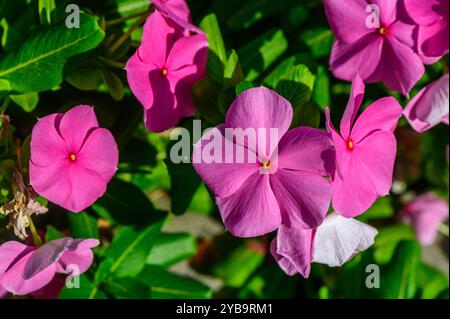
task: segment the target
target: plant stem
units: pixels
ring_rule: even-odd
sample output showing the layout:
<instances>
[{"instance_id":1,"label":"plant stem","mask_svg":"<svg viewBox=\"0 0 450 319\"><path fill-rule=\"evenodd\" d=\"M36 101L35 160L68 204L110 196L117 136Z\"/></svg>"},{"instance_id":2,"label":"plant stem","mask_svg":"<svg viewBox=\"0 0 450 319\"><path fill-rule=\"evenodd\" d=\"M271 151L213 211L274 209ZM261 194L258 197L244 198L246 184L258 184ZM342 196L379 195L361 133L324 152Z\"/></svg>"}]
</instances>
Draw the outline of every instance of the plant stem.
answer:
<instances>
[{"instance_id":1,"label":"plant stem","mask_svg":"<svg viewBox=\"0 0 450 319\"><path fill-rule=\"evenodd\" d=\"M31 217L28 217L29 221L29 224L33 239L33 241L36 247L41 247L43 243L39 235L33 222Z\"/></svg>"},{"instance_id":2,"label":"plant stem","mask_svg":"<svg viewBox=\"0 0 450 319\"><path fill-rule=\"evenodd\" d=\"M146 13L149 10L144 10L146 11L141 12L128 16L115 19L105 22L107 27L116 25L131 19L141 16L141 15Z\"/></svg>"},{"instance_id":3,"label":"plant stem","mask_svg":"<svg viewBox=\"0 0 450 319\"><path fill-rule=\"evenodd\" d=\"M106 65L110 67L115 68L124 69L126 65L125 64L125 63L114 61L107 59L101 56L99 58L100 62L101 61Z\"/></svg>"},{"instance_id":4,"label":"plant stem","mask_svg":"<svg viewBox=\"0 0 450 319\"><path fill-rule=\"evenodd\" d=\"M148 10L142 14L138 21L135 22L126 33L123 34L109 49L109 53L115 52L131 35L134 31L136 29L143 23L144 23L147 18L150 14L152 10Z\"/></svg>"}]
</instances>

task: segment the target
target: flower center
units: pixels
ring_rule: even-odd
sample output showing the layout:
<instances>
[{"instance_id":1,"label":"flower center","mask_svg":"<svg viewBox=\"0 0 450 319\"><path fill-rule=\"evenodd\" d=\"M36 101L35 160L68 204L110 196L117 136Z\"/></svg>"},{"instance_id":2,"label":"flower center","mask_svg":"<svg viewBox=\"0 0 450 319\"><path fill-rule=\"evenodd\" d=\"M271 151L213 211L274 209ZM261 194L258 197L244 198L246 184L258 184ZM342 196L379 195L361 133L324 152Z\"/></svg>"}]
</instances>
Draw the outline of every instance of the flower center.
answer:
<instances>
[{"instance_id":1,"label":"flower center","mask_svg":"<svg viewBox=\"0 0 450 319\"><path fill-rule=\"evenodd\" d=\"M68 159L69 157L69 161L74 162L76 159L76 155L74 153L70 153Z\"/></svg>"},{"instance_id":2,"label":"flower center","mask_svg":"<svg viewBox=\"0 0 450 319\"><path fill-rule=\"evenodd\" d=\"M384 27L381 27L379 30L379 34L383 36L384 36L386 35L388 30Z\"/></svg>"},{"instance_id":3,"label":"flower center","mask_svg":"<svg viewBox=\"0 0 450 319\"><path fill-rule=\"evenodd\" d=\"M268 161L264 161L261 165L264 169L267 169L271 167L271 165L272 165L270 160L266 160Z\"/></svg>"},{"instance_id":4,"label":"flower center","mask_svg":"<svg viewBox=\"0 0 450 319\"><path fill-rule=\"evenodd\" d=\"M347 145L347 149L349 150L353 150L354 148L354 144L352 140L350 139L349 139L346 144Z\"/></svg>"},{"instance_id":5,"label":"flower center","mask_svg":"<svg viewBox=\"0 0 450 319\"><path fill-rule=\"evenodd\" d=\"M166 67L163 67L161 70L161 74L164 78L165 77L168 75L168 71Z\"/></svg>"}]
</instances>

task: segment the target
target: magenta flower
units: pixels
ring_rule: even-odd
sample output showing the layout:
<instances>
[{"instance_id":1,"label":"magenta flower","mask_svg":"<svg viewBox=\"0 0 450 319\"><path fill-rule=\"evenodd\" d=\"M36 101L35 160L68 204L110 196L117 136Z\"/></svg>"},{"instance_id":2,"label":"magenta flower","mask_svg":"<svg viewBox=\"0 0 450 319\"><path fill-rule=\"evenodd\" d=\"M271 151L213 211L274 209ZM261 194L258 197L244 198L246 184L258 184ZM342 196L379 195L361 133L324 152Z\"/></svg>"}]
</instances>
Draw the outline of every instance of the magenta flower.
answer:
<instances>
[{"instance_id":1,"label":"magenta flower","mask_svg":"<svg viewBox=\"0 0 450 319\"><path fill-rule=\"evenodd\" d=\"M196 111L191 96L191 91L196 82L205 76L207 56L207 40L204 34L184 35L184 29L157 11L150 15L144 26L144 31L141 45L128 62L126 67L128 80L131 90L144 107L145 112L144 121L149 130L155 132L161 132L178 124L180 118L192 116Z\"/></svg>"},{"instance_id":2,"label":"magenta flower","mask_svg":"<svg viewBox=\"0 0 450 319\"><path fill-rule=\"evenodd\" d=\"M393 132L402 113L402 109L398 102L392 97L387 97L376 101L365 110L355 122L355 119L363 99L365 87L360 77L356 76L352 85L351 95L340 125L340 135L334 128L330 120L329 109L326 108L327 126L332 135L336 150L336 171L332 178L333 206L336 212L346 217L354 217L366 211L378 197L388 194L392 184L393 170L396 153L396 140Z\"/></svg>"},{"instance_id":3,"label":"magenta flower","mask_svg":"<svg viewBox=\"0 0 450 319\"><path fill-rule=\"evenodd\" d=\"M449 0L404 0L407 13L419 26L418 35L418 50L425 63L432 64L438 60L449 51Z\"/></svg>"},{"instance_id":4,"label":"magenta flower","mask_svg":"<svg viewBox=\"0 0 450 319\"><path fill-rule=\"evenodd\" d=\"M158 11L167 17L174 21L179 25L188 31L192 31L201 34L204 32L191 23L191 19L190 12L189 8L185 0L152 0L152 2Z\"/></svg>"},{"instance_id":5,"label":"magenta flower","mask_svg":"<svg viewBox=\"0 0 450 319\"><path fill-rule=\"evenodd\" d=\"M436 81L423 88L409 103L405 109L403 114L415 130L419 132L423 132L442 122L448 125L449 123L449 75L447 74Z\"/></svg>"},{"instance_id":6,"label":"magenta flower","mask_svg":"<svg viewBox=\"0 0 450 319\"><path fill-rule=\"evenodd\" d=\"M310 269L313 262L325 264L331 267L340 267L358 253L365 250L374 243L374 238L378 233L376 229L354 219L348 219L334 213L330 213L325 219L322 225L315 229L289 229L283 226L279 228L276 238L272 241L270 249L273 257L286 274L292 276L299 272L305 279L309 277Z\"/></svg>"},{"instance_id":7,"label":"magenta flower","mask_svg":"<svg viewBox=\"0 0 450 319\"><path fill-rule=\"evenodd\" d=\"M27 295L37 291L48 285L54 278L57 273L62 274L72 274L76 271L75 275L79 275L85 272L91 266L93 259L93 253L91 249L99 245L99 241L95 239L74 239L67 237L48 242L39 248L30 246L14 241L7 242L0 246L0 287L7 291L16 295Z\"/></svg>"},{"instance_id":8,"label":"magenta flower","mask_svg":"<svg viewBox=\"0 0 450 319\"><path fill-rule=\"evenodd\" d=\"M424 67L421 59L414 49L416 45L414 38L415 26L401 21L400 0L374 0L369 2L379 8L380 22L375 15L375 21L371 21L369 14L366 10L369 4L366 0L324 0L325 10L330 25L336 37L330 58L331 70L338 79L352 81L357 71L364 81L370 83L382 81L390 89L400 92L406 96L421 77L424 72Z\"/></svg>"},{"instance_id":9,"label":"magenta flower","mask_svg":"<svg viewBox=\"0 0 450 319\"><path fill-rule=\"evenodd\" d=\"M448 202L438 197L433 192L427 192L415 198L404 207L401 216L401 218L404 222L412 224L417 238L421 244L425 246L433 243L437 236L439 225L449 218L449 209Z\"/></svg>"},{"instance_id":10,"label":"magenta flower","mask_svg":"<svg viewBox=\"0 0 450 319\"><path fill-rule=\"evenodd\" d=\"M194 147L193 156L193 166L215 196L225 226L233 235L241 237L251 237L263 235L276 229L282 224L290 228L314 228L321 224L329 206L331 194L330 183L321 176L328 175L334 162L334 151L328 133L313 128L299 127L288 131L293 115L292 107L288 101L274 92L264 87L248 89L236 98L228 111L225 123L205 134ZM208 147L218 141L210 142L211 137L220 139L219 149L214 150L216 161L199 161L207 152ZM236 133L242 131L249 133L258 131L258 134L249 134L246 139L241 141L234 136L227 136L227 129ZM247 154L245 161L239 162L236 154ZM274 131L278 132L275 136L268 133Z\"/></svg>"},{"instance_id":11,"label":"magenta flower","mask_svg":"<svg viewBox=\"0 0 450 319\"><path fill-rule=\"evenodd\" d=\"M113 136L107 129L100 128L92 107L85 105L81 105L73 108L64 114L53 114L40 119L33 129L31 140L30 182L36 192L50 201L59 205L73 212L79 212L89 206L105 193L107 184L116 172L118 161L118 149Z\"/></svg>"}]
</instances>

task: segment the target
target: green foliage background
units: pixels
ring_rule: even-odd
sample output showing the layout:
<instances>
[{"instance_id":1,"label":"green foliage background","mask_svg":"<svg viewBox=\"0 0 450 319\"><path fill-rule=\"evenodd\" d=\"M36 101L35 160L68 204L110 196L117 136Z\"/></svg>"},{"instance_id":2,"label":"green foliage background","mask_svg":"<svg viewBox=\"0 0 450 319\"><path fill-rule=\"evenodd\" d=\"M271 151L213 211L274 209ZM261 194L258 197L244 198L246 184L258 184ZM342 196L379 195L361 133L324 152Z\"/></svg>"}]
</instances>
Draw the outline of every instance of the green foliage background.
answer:
<instances>
[{"instance_id":1,"label":"green foliage background","mask_svg":"<svg viewBox=\"0 0 450 319\"><path fill-rule=\"evenodd\" d=\"M256 298L448 298L448 278L432 264L423 262L422 250L409 226L399 223L397 216L402 206L401 197L395 194L378 200L360 219L379 229L375 245L339 269L314 264L309 280L284 275L267 251L273 234L254 239L239 239L223 232L217 208L204 184L188 164L174 164L167 159L171 142L167 133L155 134L146 131L142 122L142 108L128 89L124 65L139 44L142 30L136 22L150 7L149 0L0 0L0 98L1 112L11 117L9 126L2 118L0 133L0 205L11 199L11 167L18 158L16 152L17 139L22 146L25 174L29 135L37 118L56 112L63 112L77 104L93 104L101 125L112 131L120 147L120 162L118 174L109 184L107 194L84 212L76 215L51 204L49 213L36 219L39 228L46 231L48 241L67 234L80 238L101 238L102 246L96 249L95 265L81 278L81 289L63 289L60 298L200 298L223 297ZM209 44L208 77L198 83L192 93L199 112L195 117L204 119L205 127L223 123L227 108L239 93L258 84L272 88L290 100L295 110L294 126L324 127L324 107L330 106L336 124L347 102L350 85L332 77L328 68L328 59L334 38L325 18L321 1L316 0L190 0L193 21L207 33ZM397 131L399 149L395 177L404 190L415 194L431 189L448 200L448 165L445 157L449 128L441 125L422 135L415 134L403 119ZM394 92L388 92L381 83L367 86L365 106L386 95L393 95L405 106L408 100ZM80 29L67 29L64 25L67 3L77 3L82 10ZM366 266L370 264L379 264L381 276L381 289L366 289ZM442 74L445 63L431 66L412 92L412 97L422 87ZM14 238L5 229L6 219L0 216L0 238L1 242ZM438 247L448 264L448 237ZM192 130L192 119L186 119L179 125Z\"/></svg>"}]
</instances>

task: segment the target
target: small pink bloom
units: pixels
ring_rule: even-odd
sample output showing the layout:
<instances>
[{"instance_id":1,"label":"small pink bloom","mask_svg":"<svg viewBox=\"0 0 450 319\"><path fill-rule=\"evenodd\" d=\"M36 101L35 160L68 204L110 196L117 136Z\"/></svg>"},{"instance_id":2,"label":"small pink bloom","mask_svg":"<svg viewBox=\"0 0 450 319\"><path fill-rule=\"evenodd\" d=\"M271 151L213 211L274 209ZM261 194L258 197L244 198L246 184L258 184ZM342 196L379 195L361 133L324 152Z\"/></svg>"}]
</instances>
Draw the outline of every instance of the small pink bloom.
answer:
<instances>
[{"instance_id":1,"label":"small pink bloom","mask_svg":"<svg viewBox=\"0 0 450 319\"><path fill-rule=\"evenodd\" d=\"M432 192L428 192L417 197L410 202L404 207L401 218L404 222L412 224L417 238L421 244L425 246L433 243L437 236L439 225L449 218L449 207L447 201L444 200L438 197Z\"/></svg>"},{"instance_id":2,"label":"small pink bloom","mask_svg":"<svg viewBox=\"0 0 450 319\"><path fill-rule=\"evenodd\" d=\"M334 213L330 213L325 219L322 225L315 229L289 229L283 226L279 228L277 236L271 243L271 251L272 255L286 274L292 276L299 272L304 277L308 279L312 262L325 264L331 267L340 267L358 253L373 245L375 237L378 233L376 229L370 226L353 219L348 219Z\"/></svg>"},{"instance_id":3,"label":"small pink bloom","mask_svg":"<svg viewBox=\"0 0 450 319\"><path fill-rule=\"evenodd\" d=\"M81 105L73 108L64 114L53 114L40 119L33 129L31 141L30 182L36 192L50 201L59 205L73 212L79 212L89 206L105 193L107 184L116 172L118 161L118 149L113 136L107 129L100 128L92 107L85 105Z\"/></svg>"},{"instance_id":4,"label":"small pink bloom","mask_svg":"<svg viewBox=\"0 0 450 319\"><path fill-rule=\"evenodd\" d=\"M188 31L192 31L201 34L204 32L192 24L189 8L185 0L152 0L152 2L158 11L167 17L174 21L179 25Z\"/></svg>"},{"instance_id":5,"label":"small pink bloom","mask_svg":"<svg viewBox=\"0 0 450 319\"><path fill-rule=\"evenodd\" d=\"M405 0L404 2L408 15L419 25L418 38L418 50L425 63L430 64L434 63L449 51L449 0Z\"/></svg>"},{"instance_id":6,"label":"small pink bloom","mask_svg":"<svg viewBox=\"0 0 450 319\"><path fill-rule=\"evenodd\" d=\"M393 170L396 153L396 140L393 132L402 113L402 109L398 102L392 97L388 97L378 100L371 105L355 120L357 114L363 99L365 86L358 74L353 81L351 95L340 125L340 135L334 128L330 120L329 109L326 108L327 126L336 147L336 171L332 179L333 205L336 212L346 217L355 217L366 211L378 197L388 194L392 184Z\"/></svg>"},{"instance_id":7,"label":"small pink bloom","mask_svg":"<svg viewBox=\"0 0 450 319\"><path fill-rule=\"evenodd\" d=\"M228 111L224 125L219 126L203 136L201 140L194 146L193 156L194 168L214 194L225 226L233 235L241 237L255 237L274 231L282 224L290 228L314 228L321 224L329 207L331 192L330 183L322 177L330 174L328 171L334 163L334 151L328 133L313 128L299 127L288 131L293 115L292 107L288 101L274 92L264 87L248 89L236 98ZM221 160L210 163L195 161L201 157L202 150L212 137L218 135L222 138ZM249 135L247 141L241 144L235 139L226 137L226 129L250 130L257 133L259 129L264 129L267 134L265 148L258 143L259 139L257 135ZM230 147L234 155L244 151L256 158L255 163L248 159L240 163L234 158L230 161L226 161ZM278 132L277 137L268 136L272 128Z\"/></svg>"},{"instance_id":8,"label":"small pink bloom","mask_svg":"<svg viewBox=\"0 0 450 319\"><path fill-rule=\"evenodd\" d=\"M419 132L423 132L442 122L448 125L449 121L449 75L447 74L436 81L423 88L408 104L404 111L404 115L414 129Z\"/></svg>"},{"instance_id":9,"label":"small pink bloom","mask_svg":"<svg viewBox=\"0 0 450 319\"><path fill-rule=\"evenodd\" d=\"M16 295L27 295L40 290L49 284L54 278L57 273L67 275L68 271L72 271L77 268L77 275L84 273L91 266L93 259L93 253L91 249L99 245L99 241L95 239L74 239L67 237L51 241L39 248L27 245L14 241L7 242L0 246L0 286L7 291Z\"/></svg>"},{"instance_id":10,"label":"small pink bloom","mask_svg":"<svg viewBox=\"0 0 450 319\"><path fill-rule=\"evenodd\" d=\"M415 51L416 42L414 38L415 26L404 22L400 19L401 13L398 0L374 0L369 2L379 7L380 23L378 28L368 24L369 14L366 10L369 3L365 0L324 0L325 10L330 25L336 37L330 59L331 69L336 78L351 81L358 72L364 81L370 83L382 81L390 89L400 92L406 96L424 73L424 67L421 59Z\"/></svg>"},{"instance_id":11,"label":"small pink bloom","mask_svg":"<svg viewBox=\"0 0 450 319\"><path fill-rule=\"evenodd\" d=\"M128 62L126 67L129 85L133 93L143 106L145 110L144 122L149 130L155 132L161 132L176 125L182 117L192 116L196 111L191 96L191 91L196 82L205 76L208 48L207 40L204 34L184 35L184 29L157 11L150 15L144 26L144 31L141 45Z\"/></svg>"}]
</instances>

